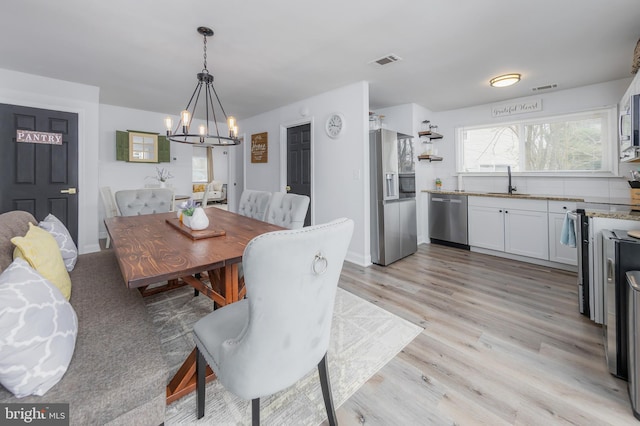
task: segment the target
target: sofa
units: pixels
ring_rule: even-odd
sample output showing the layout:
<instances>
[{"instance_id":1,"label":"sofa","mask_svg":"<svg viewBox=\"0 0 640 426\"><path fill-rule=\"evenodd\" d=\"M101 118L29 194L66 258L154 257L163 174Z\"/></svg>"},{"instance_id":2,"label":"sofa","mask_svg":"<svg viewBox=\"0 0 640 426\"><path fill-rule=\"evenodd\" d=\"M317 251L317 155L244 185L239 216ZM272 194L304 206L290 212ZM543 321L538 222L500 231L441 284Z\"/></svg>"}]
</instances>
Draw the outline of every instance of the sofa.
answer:
<instances>
[{"instance_id":1,"label":"sofa","mask_svg":"<svg viewBox=\"0 0 640 426\"><path fill-rule=\"evenodd\" d=\"M70 425L158 425L164 423L166 389L170 369L164 358L162 347L140 293L125 286L113 250L105 250L99 252L79 255L74 269L69 273L72 284L70 302L77 316L78 328L74 352L67 370L61 380L42 396L30 396L18 398L0 385L0 403L69 403ZM29 212L13 211L0 215L0 273L12 263L14 247L10 240L13 236L24 236L29 228L28 223L39 224Z\"/></svg>"},{"instance_id":2,"label":"sofa","mask_svg":"<svg viewBox=\"0 0 640 426\"><path fill-rule=\"evenodd\" d=\"M214 180L207 184L201 183L194 183L192 187L192 199L198 202L202 202L206 194L207 203L212 202L220 202L225 201L227 196L226 185L219 181Z\"/></svg>"}]
</instances>

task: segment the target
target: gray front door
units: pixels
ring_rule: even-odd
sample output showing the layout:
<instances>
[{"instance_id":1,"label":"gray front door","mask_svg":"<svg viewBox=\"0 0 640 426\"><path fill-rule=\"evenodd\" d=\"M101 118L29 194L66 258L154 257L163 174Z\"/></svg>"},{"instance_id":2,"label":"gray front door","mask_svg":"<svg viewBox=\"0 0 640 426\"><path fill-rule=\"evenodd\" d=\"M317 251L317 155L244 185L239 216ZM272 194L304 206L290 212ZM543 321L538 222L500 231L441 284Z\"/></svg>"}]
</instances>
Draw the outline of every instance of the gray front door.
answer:
<instances>
[{"instance_id":1,"label":"gray front door","mask_svg":"<svg viewBox=\"0 0 640 426\"><path fill-rule=\"evenodd\" d=\"M12 105L0 104L0 213L15 210L29 211L38 220L44 219L50 212L65 224L77 245L78 229L78 202L77 198L78 178L78 115L74 113L48 110ZM61 134L62 138L61 144L22 142L17 142L17 130L23 130ZM28 140L38 140L34 137Z\"/></svg>"},{"instance_id":2,"label":"gray front door","mask_svg":"<svg viewBox=\"0 0 640 426\"><path fill-rule=\"evenodd\" d=\"M311 199L311 138L310 123L298 126L287 129L287 180L288 192L309 196ZM311 210L311 203L305 218L304 226L309 226L311 222L310 214Z\"/></svg>"}]
</instances>

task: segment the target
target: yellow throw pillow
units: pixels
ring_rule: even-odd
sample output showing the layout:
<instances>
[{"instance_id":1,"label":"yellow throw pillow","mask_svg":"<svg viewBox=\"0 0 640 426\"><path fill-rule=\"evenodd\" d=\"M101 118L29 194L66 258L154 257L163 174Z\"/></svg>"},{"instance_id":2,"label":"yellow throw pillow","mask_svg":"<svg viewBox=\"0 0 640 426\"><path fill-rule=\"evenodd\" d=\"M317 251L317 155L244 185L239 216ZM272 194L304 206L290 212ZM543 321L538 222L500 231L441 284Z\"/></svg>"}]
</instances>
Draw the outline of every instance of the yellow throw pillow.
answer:
<instances>
[{"instance_id":1,"label":"yellow throw pillow","mask_svg":"<svg viewBox=\"0 0 640 426\"><path fill-rule=\"evenodd\" d=\"M60 250L54 237L47 231L29 223L29 230L24 237L15 237L10 240L17 247L14 251L14 259L19 257L25 259L37 272L48 280L57 287L66 299L69 300L71 292L71 280L64 264Z\"/></svg>"}]
</instances>

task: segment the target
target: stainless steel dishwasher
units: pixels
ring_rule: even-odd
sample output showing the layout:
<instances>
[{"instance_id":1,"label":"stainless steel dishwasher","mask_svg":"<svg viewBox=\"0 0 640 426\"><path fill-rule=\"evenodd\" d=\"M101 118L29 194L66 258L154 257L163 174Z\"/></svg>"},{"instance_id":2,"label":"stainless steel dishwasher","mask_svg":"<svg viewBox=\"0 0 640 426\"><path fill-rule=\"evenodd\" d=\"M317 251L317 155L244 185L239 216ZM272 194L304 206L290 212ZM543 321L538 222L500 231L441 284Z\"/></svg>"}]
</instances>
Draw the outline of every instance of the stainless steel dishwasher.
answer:
<instances>
[{"instance_id":1,"label":"stainless steel dishwasher","mask_svg":"<svg viewBox=\"0 0 640 426\"><path fill-rule=\"evenodd\" d=\"M467 209L468 199L466 195L429 193L429 209L428 213L429 221L429 235L432 242L458 246L468 248L468 214Z\"/></svg>"}]
</instances>

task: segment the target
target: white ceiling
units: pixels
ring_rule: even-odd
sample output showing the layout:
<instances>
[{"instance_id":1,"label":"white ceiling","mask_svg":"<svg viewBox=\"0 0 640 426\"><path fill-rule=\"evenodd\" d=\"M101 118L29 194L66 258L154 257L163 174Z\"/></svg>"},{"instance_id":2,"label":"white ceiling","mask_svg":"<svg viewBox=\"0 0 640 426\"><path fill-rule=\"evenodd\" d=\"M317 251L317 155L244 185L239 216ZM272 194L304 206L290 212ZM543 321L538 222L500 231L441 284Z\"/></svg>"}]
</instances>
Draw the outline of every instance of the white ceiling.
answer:
<instances>
[{"instance_id":1,"label":"white ceiling","mask_svg":"<svg viewBox=\"0 0 640 426\"><path fill-rule=\"evenodd\" d=\"M435 111L487 103L533 94L531 88L555 83L558 90L630 77L633 50L640 36L640 0L315 0L229 0L225 2L206 0L17 0L4 2L0 19L0 68L21 71L100 87L100 102L145 110L176 113L185 107L196 82L195 74L202 69L202 38L195 31L201 25L212 27L216 34L208 43L208 65L227 113L245 118L361 80L369 80L371 109L413 102ZM488 79L509 71L523 74L522 82L509 88L489 88ZM393 52L404 60L382 67L369 62Z\"/></svg>"}]
</instances>

